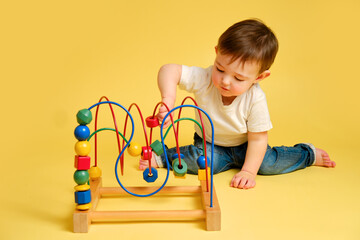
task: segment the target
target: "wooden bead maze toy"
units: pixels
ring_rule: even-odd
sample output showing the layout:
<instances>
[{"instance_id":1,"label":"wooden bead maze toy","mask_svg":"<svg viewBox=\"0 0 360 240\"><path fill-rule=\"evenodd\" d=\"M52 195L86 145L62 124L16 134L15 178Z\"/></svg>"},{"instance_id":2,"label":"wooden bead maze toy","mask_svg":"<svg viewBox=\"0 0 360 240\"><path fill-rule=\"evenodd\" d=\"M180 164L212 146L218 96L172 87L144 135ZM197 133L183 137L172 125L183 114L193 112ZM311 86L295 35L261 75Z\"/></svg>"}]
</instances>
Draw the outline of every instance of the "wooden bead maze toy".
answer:
<instances>
[{"instance_id":1,"label":"wooden bead maze toy","mask_svg":"<svg viewBox=\"0 0 360 240\"><path fill-rule=\"evenodd\" d=\"M86 233L93 221L121 220L189 220L204 219L207 231L219 231L221 227L221 213L213 182L213 170L214 128L210 117L205 111L198 107L194 99L190 97L185 98L181 105L171 110L162 101L157 104L152 115L144 121L139 107L134 103L127 109L118 103L110 101L107 97L102 97L99 102L87 109L80 110L77 114L77 121L79 125L75 128L74 135L78 141L75 145L75 168L74 179L77 184L75 188L75 198L76 208L73 214L73 232ZM178 141L179 122L183 120L190 120L196 123L202 131L203 135L204 156L199 157L197 161L199 166L198 177L200 184L196 186L166 186L169 177L170 163L166 153L164 139L172 127L174 132L176 143L177 154L173 155L172 167L175 177L183 179L187 171L187 166L184 160L184 155L180 153ZM120 197L125 194L130 194L137 197L149 197L157 193L168 194L184 193L189 194L200 194L202 201L202 209L194 210L164 210L142 211L96 211L97 205L103 195L116 195ZM131 156L141 156L143 160L149 160L149 166L143 173L143 177L146 182L155 182L158 176L157 170L151 166L152 151L159 155L165 152L165 156L167 164L167 174L163 184L159 187L126 187L122 184L118 175L119 161L122 176L124 163L124 152L126 148ZM97 133L106 130L114 131L117 137L119 152L115 166L115 175L120 187L102 187L101 169L97 165ZM138 110L143 124L146 146L141 147L138 143L132 141L135 127L133 118L129 111L134 105ZM97 129L97 121L99 106L103 104L108 104L112 113L115 128L107 128ZM205 133L201 114L205 114L212 126L212 141L211 158L207 157ZM112 105L122 108L127 113L123 133L119 133ZM195 108L198 112L201 124L190 118L180 118L181 109L186 107ZM157 107L161 105L166 106L168 112L161 125L155 115ZM95 146L95 165L90 168L90 145L89 140L94 136ZM152 129L160 126L161 142L157 140L152 143ZM91 134L87 125L93 120L91 110L96 107L95 124L95 131ZM130 118L132 125L132 131L128 141L125 137L128 118ZM163 132L164 121L169 116L172 124L167 130L164 137ZM175 122L171 113L179 108L178 118ZM184 105L185 99L192 99L195 105ZM146 126L150 128L150 138L147 137ZM123 140L121 147L120 140L121 136ZM177 128L174 127L177 122Z\"/></svg>"}]
</instances>

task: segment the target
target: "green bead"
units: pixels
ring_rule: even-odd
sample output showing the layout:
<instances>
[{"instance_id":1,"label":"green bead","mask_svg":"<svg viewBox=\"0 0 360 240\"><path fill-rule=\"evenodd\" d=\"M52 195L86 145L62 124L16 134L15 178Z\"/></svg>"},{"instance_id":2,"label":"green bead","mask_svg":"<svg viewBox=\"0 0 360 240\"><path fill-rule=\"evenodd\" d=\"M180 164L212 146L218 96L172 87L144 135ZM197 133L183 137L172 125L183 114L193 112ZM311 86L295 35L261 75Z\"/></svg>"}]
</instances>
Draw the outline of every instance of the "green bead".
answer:
<instances>
[{"instance_id":1,"label":"green bead","mask_svg":"<svg viewBox=\"0 0 360 240\"><path fill-rule=\"evenodd\" d=\"M172 164L174 173L175 176L182 177L186 175L187 171L187 165L185 161L183 159L181 162L181 168L179 165L179 160L178 158L174 160Z\"/></svg>"},{"instance_id":2,"label":"green bead","mask_svg":"<svg viewBox=\"0 0 360 240\"><path fill-rule=\"evenodd\" d=\"M150 145L154 153L155 152L159 157L163 152L163 147L160 141L158 140L155 141Z\"/></svg>"},{"instance_id":3,"label":"green bead","mask_svg":"<svg viewBox=\"0 0 360 240\"><path fill-rule=\"evenodd\" d=\"M74 180L77 184L81 185L87 183L89 179L89 174L87 170L77 170L76 172L75 170L74 177L73 175L74 179Z\"/></svg>"},{"instance_id":4,"label":"green bead","mask_svg":"<svg viewBox=\"0 0 360 240\"><path fill-rule=\"evenodd\" d=\"M90 110L86 109L83 109L79 111L78 112L76 116L77 118L77 122L82 125L86 125L90 123L92 120L92 114Z\"/></svg>"}]
</instances>

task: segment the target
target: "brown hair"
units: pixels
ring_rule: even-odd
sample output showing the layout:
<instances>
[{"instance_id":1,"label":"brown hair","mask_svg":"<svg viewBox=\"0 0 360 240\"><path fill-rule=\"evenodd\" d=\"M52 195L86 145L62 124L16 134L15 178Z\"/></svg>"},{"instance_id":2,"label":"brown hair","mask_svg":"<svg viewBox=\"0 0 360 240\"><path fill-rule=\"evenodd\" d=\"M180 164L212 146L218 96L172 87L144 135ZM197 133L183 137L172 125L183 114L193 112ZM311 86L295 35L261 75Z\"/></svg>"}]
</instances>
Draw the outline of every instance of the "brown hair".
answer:
<instances>
[{"instance_id":1,"label":"brown hair","mask_svg":"<svg viewBox=\"0 0 360 240\"><path fill-rule=\"evenodd\" d=\"M278 42L276 37L270 28L268 28L262 21L255 19L249 19L236 23L230 27L220 36L217 47L221 54L233 56L231 62L240 59L243 63L247 61L255 61L259 63L260 68L259 73L269 69L272 64L273 63L278 50Z\"/></svg>"}]
</instances>

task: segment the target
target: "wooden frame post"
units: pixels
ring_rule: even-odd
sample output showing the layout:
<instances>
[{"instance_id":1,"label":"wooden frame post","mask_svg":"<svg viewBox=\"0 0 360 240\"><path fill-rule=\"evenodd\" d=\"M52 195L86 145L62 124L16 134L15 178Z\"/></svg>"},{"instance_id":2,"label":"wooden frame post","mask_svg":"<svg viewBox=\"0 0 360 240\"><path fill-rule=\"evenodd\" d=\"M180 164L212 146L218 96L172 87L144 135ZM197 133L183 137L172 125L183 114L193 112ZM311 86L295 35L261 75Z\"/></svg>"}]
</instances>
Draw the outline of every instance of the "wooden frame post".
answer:
<instances>
[{"instance_id":1,"label":"wooden frame post","mask_svg":"<svg viewBox=\"0 0 360 240\"><path fill-rule=\"evenodd\" d=\"M159 193L169 194L178 193L182 193L201 194L202 203L203 209L191 210L171 210L137 211L96 211L97 205L102 195L120 195L127 194L121 187L102 187L102 181L101 177L94 180L90 180L90 185L92 201L91 200L92 206L89 210L83 211L76 210L73 214L73 231L77 233L88 233L92 220L134 220L132 221L140 220L190 220L203 219L206 223L206 230L211 231L217 231L221 230L221 213L215 190L213 192L213 207L210 207L210 192L207 192L206 181L200 180L200 186L165 186ZM150 193L157 189L157 187L131 187L127 190L134 191L139 191L145 193Z\"/></svg>"}]
</instances>

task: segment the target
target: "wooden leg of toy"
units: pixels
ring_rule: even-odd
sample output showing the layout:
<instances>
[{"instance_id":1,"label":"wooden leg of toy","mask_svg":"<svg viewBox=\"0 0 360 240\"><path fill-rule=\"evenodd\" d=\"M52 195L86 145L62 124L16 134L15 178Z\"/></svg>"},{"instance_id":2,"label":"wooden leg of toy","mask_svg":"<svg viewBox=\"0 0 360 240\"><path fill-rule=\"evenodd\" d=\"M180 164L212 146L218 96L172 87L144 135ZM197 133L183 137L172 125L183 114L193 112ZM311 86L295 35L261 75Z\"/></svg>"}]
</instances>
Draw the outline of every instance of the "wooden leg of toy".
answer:
<instances>
[{"instance_id":1,"label":"wooden leg of toy","mask_svg":"<svg viewBox=\"0 0 360 240\"><path fill-rule=\"evenodd\" d=\"M97 206L98 202L100 198L100 188L102 185L102 180L103 179L99 178L95 180L90 180L90 184L91 194L92 202L91 200L92 205L91 209L83 211L77 210L76 209L73 215L73 231L76 233L88 233L91 222L91 215L95 210Z\"/></svg>"},{"instance_id":2,"label":"wooden leg of toy","mask_svg":"<svg viewBox=\"0 0 360 240\"><path fill-rule=\"evenodd\" d=\"M213 207L210 207L210 192L207 192L206 181L199 181L201 182L202 194L202 201L204 209L206 213L206 230L211 231L220 231L221 229L221 212L217 197L215 190L214 188L213 193Z\"/></svg>"},{"instance_id":3,"label":"wooden leg of toy","mask_svg":"<svg viewBox=\"0 0 360 240\"><path fill-rule=\"evenodd\" d=\"M90 180L90 185L92 201L92 206L91 210L94 211L95 211L98 203L101 197L100 192L100 190L102 186L102 178L100 177L94 180Z\"/></svg>"},{"instance_id":4,"label":"wooden leg of toy","mask_svg":"<svg viewBox=\"0 0 360 240\"><path fill-rule=\"evenodd\" d=\"M90 215L89 210L87 211L80 211L76 210L73 215L73 232L78 233L86 233L89 231L89 227L91 223Z\"/></svg>"}]
</instances>

